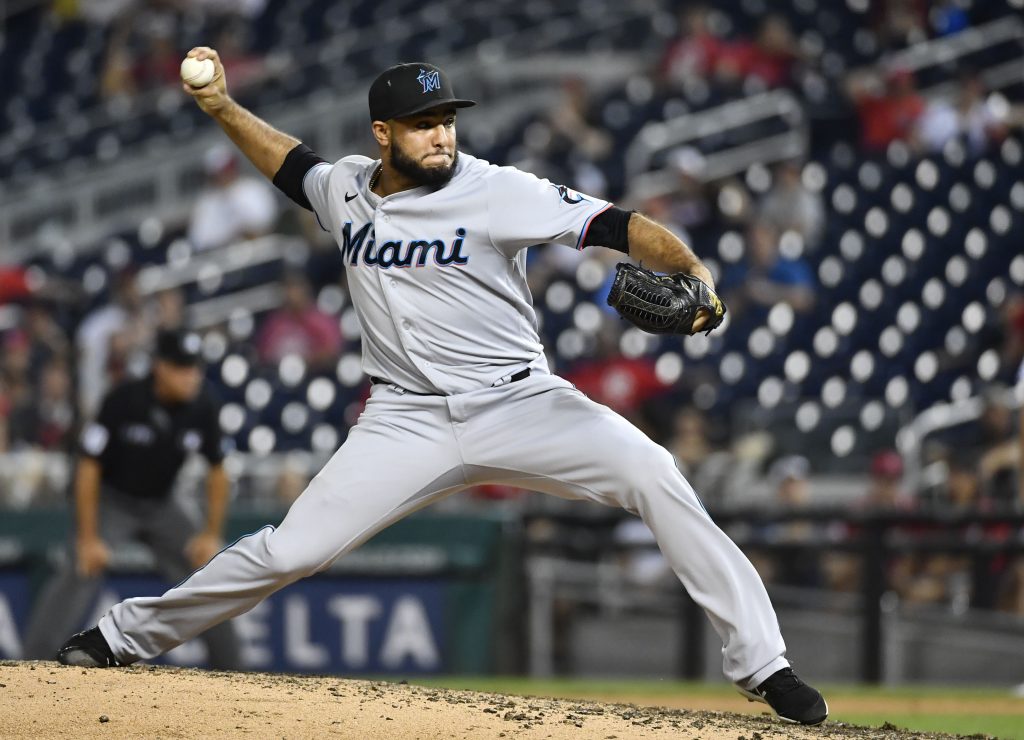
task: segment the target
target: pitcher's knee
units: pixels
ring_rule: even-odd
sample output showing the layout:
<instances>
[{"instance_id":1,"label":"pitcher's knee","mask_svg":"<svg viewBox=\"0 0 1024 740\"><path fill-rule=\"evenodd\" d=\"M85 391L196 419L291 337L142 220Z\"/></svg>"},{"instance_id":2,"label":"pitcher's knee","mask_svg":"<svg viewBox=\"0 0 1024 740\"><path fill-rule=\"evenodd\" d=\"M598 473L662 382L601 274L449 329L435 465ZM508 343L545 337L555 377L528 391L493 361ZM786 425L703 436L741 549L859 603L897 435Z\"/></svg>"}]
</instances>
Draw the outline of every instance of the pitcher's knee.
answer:
<instances>
[{"instance_id":1,"label":"pitcher's knee","mask_svg":"<svg viewBox=\"0 0 1024 740\"><path fill-rule=\"evenodd\" d=\"M282 580L293 581L311 575L317 571L322 564L322 558L314 557L312 553L299 548L283 546L279 543L267 542L267 561L270 569L276 577Z\"/></svg>"},{"instance_id":2,"label":"pitcher's knee","mask_svg":"<svg viewBox=\"0 0 1024 740\"><path fill-rule=\"evenodd\" d=\"M618 497L622 505L630 511L636 511L643 498L663 490L667 483L682 478L670 453L658 445L652 443L635 447L628 452L628 463L620 469L619 474L622 478L623 484L620 488Z\"/></svg>"}]
</instances>

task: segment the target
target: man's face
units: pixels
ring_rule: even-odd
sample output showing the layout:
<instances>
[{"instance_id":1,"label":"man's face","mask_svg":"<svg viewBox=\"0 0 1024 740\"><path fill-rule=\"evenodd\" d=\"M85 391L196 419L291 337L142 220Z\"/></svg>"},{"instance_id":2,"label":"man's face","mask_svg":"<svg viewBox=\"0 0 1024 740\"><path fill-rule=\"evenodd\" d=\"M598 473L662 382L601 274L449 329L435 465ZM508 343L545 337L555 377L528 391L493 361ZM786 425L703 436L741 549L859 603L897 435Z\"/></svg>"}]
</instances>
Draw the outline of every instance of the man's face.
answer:
<instances>
[{"instance_id":1,"label":"man's face","mask_svg":"<svg viewBox=\"0 0 1024 740\"><path fill-rule=\"evenodd\" d=\"M398 172L421 185L440 187L447 183L453 175L457 161L457 147L454 108L429 109L422 113L388 122L391 134L388 150L390 165Z\"/></svg>"},{"instance_id":2,"label":"man's face","mask_svg":"<svg viewBox=\"0 0 1024 740\"><path fill-rule=\"evenodd\" d=\"M159 396L164 401L172 403L183 403L193 400L197 395L200 389L202 381L202 372L198 366L176 364L158 358L154 363L153 370Z\"/></svg>"}]
</instances>

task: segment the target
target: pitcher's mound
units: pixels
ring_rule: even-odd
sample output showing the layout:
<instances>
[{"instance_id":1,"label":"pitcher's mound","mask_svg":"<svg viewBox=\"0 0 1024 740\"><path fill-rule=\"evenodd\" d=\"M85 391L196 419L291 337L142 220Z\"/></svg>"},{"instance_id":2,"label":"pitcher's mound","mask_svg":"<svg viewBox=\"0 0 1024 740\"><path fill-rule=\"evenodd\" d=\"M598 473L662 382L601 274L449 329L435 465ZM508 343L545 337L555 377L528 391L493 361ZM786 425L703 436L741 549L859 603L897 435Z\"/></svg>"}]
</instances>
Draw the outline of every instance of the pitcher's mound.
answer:
<instances>
[{"instance_id":1,"label":"pitcher's mound","mask_svg":"<svg viewBox=\"0 0 1024 740\"><path fill-rule=\"evenodd\" d=\"M935 738L940 736L830 724L817 728L799 728L768 717L490 694L330 677L217 672L145 666L111 669L70 668L50 662L4 662L0 662L0 736L27 738L72 737L264 737L285 738L336 737L357 740L478 740L494 738L553 740L627 740L643 738L765 740L780 738Z\"/></svg>"}]
</instances>

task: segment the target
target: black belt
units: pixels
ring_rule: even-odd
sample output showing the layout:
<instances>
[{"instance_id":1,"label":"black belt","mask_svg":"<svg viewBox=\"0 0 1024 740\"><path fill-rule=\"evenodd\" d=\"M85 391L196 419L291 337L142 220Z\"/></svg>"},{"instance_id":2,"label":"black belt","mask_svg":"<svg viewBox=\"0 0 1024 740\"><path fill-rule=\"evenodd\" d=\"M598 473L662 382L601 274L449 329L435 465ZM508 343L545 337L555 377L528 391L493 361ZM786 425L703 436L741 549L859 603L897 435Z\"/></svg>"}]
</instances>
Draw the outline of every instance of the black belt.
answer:
<instances>
[{"instance_id":1,"label":"black belt","mask_svg":"<svg viewBox=\"0 0 1024 740\"><path fill-rule=\"evenodd\" d=\"M510 376L508 380L505 384L520 381L530 376L531 370L526 368ZM370 381L372 385L382 384L387 385L394 385L398 388L401 387L389 381L375 376L370 376ZM406 389L402 389L404 392L416 395L425 396L440 395L438 394L414 392Z\"/></svg>"}]
</instances>

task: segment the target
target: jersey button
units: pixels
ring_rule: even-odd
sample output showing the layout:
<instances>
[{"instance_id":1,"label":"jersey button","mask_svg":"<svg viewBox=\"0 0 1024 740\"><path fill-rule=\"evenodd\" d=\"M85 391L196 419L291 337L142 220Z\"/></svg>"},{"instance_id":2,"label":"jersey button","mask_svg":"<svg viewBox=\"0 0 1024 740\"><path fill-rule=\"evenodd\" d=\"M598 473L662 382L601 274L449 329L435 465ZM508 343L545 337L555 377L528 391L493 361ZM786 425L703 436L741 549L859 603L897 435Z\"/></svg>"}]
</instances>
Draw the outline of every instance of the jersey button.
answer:
<instances>
[{"instance_id":1,"label":"jersey button","mask_svg":"<svg viewBox=\"0 0 1024 740\"><path fill-rule=\"evenodd\" d=\"M411 323L407 320L402 320L402 328L408 331L411 327Z\"/></svg>"},{"instance_id":2,"label":"jersey button","mask_svg":"<svg viewBox=\"0 0 1024 740\"><path fill-rule=\"evenodd\" d=\"M392 278L393 279L389 279L389 285L392 287L396 287L397 285L397 281Z\"/></svg>"}]
</instances>

